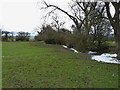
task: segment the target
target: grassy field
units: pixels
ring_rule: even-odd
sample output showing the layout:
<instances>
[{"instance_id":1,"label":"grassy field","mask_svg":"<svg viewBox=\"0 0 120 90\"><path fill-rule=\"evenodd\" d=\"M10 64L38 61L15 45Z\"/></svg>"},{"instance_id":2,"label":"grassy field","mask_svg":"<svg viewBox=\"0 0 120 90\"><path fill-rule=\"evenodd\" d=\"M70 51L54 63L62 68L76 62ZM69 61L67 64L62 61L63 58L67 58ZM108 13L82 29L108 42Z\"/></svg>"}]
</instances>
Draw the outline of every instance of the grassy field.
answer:
<instances>
[{"instance_id":1,"label":"grassy field","mask_svg":"<svg viewBox=\"0 0 120 90\"><path fill-rule=\"evenodd\" d=\"M39 42L3 42L3 46L2 50L3 56L2 54L3 60L3 84L3 88L117 88L118 86L118 65L114 64L108 64L90 60L90 56L86 54L80 53L78 54L63 48L62 46L56 45L49 45L43 44Z\"/></svg>"}]
</instances>

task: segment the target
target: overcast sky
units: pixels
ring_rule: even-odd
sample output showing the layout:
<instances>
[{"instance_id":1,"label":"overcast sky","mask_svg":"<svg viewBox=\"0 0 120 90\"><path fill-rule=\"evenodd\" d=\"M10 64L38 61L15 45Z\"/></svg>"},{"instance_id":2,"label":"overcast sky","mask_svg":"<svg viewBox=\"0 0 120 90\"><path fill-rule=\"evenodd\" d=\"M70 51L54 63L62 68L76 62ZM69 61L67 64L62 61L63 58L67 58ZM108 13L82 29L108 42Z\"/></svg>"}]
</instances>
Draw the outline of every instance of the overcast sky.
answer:
<instances>
[{"instance_id":1,"label":"overcast sky","mask_svg":"<svg viewBox=\"0 0 120 90\"><path fill-rule=\"evenodd\" d=\"M38 26L41 26L42 22L43 23L41 19L43 12L41 12L37 6L37 2L39 1L39 2L40 4L42 0L39 0L41 1L37 0L1 0L0 5L0 24L4 30L13 31L21 31L32 32L36 31L33 29ZM61 8L64 8L65 4L66 1L69 1L67 0L57 0L57 3L56 0L49 0L51 1L46 0L50 3L56 4L63 7Z\"/></svg>"},{"instance_id":2,"label":"overcast sky","mask_svg":"<svg viewBox=\"0 0 120 90\"><path fill-rule=\"evenodd\" d=\"M43 0L1 0L0 3L0 24L4 30L13 31L23 31L32 33L35 32L34 28L38 26L42 26L40 25L44 22L41 20L41 16L42 16L44 12L42 12L38 9L37 4L37 2L41 3L39 5L41 6L42 5L41 2ZM65 6L68 5L68 1L71 1L69 0L45 0L49 3L51 3L57 5L62 8L67 10L69 8ZM64 16L63 12L62 15L60 12L60 18L61 16L63 20L64 19L66 18L67 22L65 25L66 28L69 28L72 22L72 20L71 22L67 16L63 17ZM112 9L112 12L114 12L114 9Z\"/></svg>"}]
</instances>

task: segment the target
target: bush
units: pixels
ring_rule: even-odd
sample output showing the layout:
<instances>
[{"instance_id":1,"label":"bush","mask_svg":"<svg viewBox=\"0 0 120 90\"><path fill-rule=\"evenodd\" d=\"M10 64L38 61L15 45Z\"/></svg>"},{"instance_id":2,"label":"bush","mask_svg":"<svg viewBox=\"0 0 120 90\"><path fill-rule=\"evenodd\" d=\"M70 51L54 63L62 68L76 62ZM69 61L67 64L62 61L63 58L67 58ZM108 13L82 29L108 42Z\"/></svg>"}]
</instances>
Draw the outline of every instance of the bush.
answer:
<instances>
[{"instance_id":1,"label":"bush","mask_svg":"<svg viewBox=\"0 0 120 90\"><path fill-rule=\"evenodd\" d=\"M101 49L104 50L102 49L107 49L106 45L104 43L106 40L106 38L102 37L102 39L99 38L97 39L96 37L94 41L93 38L94 40L94 36L91 34L89 34L89 35L84 32L81 33L80 31L76 30L72 33L66 30L60 30L59 32L55 31L52 27L48 26L47 27L43 27L45 28L37 35L39 36L36 36L36 40L41 41L41 40L48 44L54 44L65 45L69 47L69 48L73 48L79 51L84 52L91 50L100 51ZM99 41L99 39L103 42L100 42L100 46L98 42Z\"/></svg>"},{"instance_id":2,"label":"bush","mask_svg":"<svg viewBox=\"0 0 120 90\"><path fill-rule=\"evenodd\" d=\"M38 36L36 36L36 40L39 41L43 40L44 41L46 42L44 43L51 44L59 44L60 45L65 44L65 33L63 32L58 32L54 30L54 29L49 26L45 27L44 28L41 32L41 33L38 34Z\"/></svg>"},{"instance_id":3,"label":"bush","mask_svg":"<svg viewBox=\"0 0 120 90\"><path fill-rule=\"evenodd\" d=\"M71 36L71 38L69 42L70 46L71 48L71 46L79 51L84 52L88 51L91 47L91 42L92 44L91 40L92 42L91 37L90 35L86 35L85 33L80 33L79 31L75 31Z\"/></svg>"},{"instance_id":4,"label":"bush","mask_svg":"<svg viewBox=\"0 0 120 90\"><path fill-rule=\"evenodd\" d=\"M29 37L21 36L17 36L16 39L16 41L29 41Z\"/></svg>"},{"instance_id":5,"label":"bush","mask_svg":"<svg viewBox=\"0 0 120 90\"><path fill-rule=\"evenodd\" d=\"M30 37L28 32L19 32L17 37L16 35L16 41L29 41L29 37Z\"/></svg>"}]
</instances>

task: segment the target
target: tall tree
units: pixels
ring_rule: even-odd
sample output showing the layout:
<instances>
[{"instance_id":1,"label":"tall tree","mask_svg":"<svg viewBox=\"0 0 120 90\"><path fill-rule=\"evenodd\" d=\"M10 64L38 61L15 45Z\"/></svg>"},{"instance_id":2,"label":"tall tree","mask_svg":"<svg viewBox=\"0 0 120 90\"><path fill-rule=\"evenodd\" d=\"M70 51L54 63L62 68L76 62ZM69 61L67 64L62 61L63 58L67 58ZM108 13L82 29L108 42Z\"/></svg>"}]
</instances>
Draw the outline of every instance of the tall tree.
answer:
<instances>
[{"instance_id":1,"label":"tall tree","mask_svg":"<svg viewBox=\"0 0 120 90\"><path fill-rule=\"evenodd\" d=\"M16 41L29 41L30 33L26 32L18 32L18 35L16 37Z\"/></svg>"},{"instance_id":2,"label":"tall tree","mask_svg":"<svg viewBox=\"0 0 120 90\"><path fill-rule=\"evenodd\" d=\"M8 34L10 34L10 32L6 31L1 31L3 32L1 33L6 35L2 38L4 41L8 41Z\"/></svg>"},{"instance_id":3,"label":"tall tree","mask_svg":"<svg viewBox=\"0 0 120 90\"><path fill-rule=\"evenodd\" d=\"M107 15L112 26L114 30L115 40L117 44L117 47L118 59L120 59L120 0L119 2L105 2L106 9ZM111 12L110 14L110 3L112 3L113 7L114 5L115 10L115 14L112 18Z\"/></svg>"},{"instance_id":4,"label":"tall tree","mask_svg":"<svg viewBox=\"0 0 120 90\"><path fill-rule=\"evenodd\" d=\"M55 5L49 4L48 3L44 1L44 3L46 7L42 7L42 9L46 9L51 7L54 8L51 12L48 13L52 13L56 10L59 10L64 13L73 21L76 26L77 29L79 30L82 26L82 25L86 27L87 31L88 29L88 24L89 22L88 17L91 12L93 12L94 9L95 11L95 7L97 3L95 2L96 3L84 2L80 2L77 0L72 0L73 2L74 3L70 5L72 13L71 15L70 13Z\"/></svg>"}]
</instances>

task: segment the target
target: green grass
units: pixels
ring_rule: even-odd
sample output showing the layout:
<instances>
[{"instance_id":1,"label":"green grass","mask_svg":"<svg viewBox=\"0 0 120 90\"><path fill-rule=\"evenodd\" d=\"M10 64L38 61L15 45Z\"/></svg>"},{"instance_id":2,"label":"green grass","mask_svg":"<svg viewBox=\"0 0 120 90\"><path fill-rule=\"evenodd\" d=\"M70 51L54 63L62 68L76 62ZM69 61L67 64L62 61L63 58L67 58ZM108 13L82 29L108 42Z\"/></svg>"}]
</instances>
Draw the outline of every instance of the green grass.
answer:
<instances>
[{"instance_id":1,"label":"green grass","mask_svg":"<svg viewBox=\"0 0 120 90\"><path fill-rule=\"evenodd\" d=\"M77 54L65 49L58 45L48 45L37 42L3 42L3 67L3 79L3 88L117 88L118 86L118 65L114 64L108 64L90 60L90 56L86 54L81 53Z\"/></svg>"},{"instance_id":2,"label":"green grass","mask_svg":"<svg viewBox=\"0 0 120 90\"><path fill-rule=\"evenodd\" d=\"M116 42L114 41L108 41L105 43L109 46L116 46Z\"/></svg>"}]
</instances>

